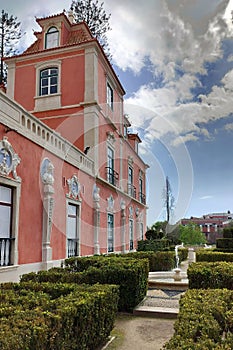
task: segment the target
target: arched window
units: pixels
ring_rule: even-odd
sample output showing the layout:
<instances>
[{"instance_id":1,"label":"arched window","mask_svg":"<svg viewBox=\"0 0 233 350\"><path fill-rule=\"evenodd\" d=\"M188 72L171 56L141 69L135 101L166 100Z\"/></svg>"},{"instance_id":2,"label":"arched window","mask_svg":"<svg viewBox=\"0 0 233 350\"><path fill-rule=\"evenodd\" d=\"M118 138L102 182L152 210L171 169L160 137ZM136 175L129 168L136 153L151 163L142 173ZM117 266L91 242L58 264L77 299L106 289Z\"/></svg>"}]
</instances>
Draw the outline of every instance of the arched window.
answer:
<instances>
[{"instance_id":1,"label":"arched window","mask_svg":"<svg viewBox=\"0 0 233 350\"><path fill-rule=\"evenodd\" d=\"M54 67L50 67L52 68L47 68L43 70L40 71L40 96L46 95L55 94L58 92L58 68Z\"/></svg>"},{"instance_id":2,"label":"arched window","mask_svg":"<svg viewBox=\"0 0 233 350\"><path fill-rule=\"evenodd\" d=\"M45 48L47 49L57 47L59 44L59 32L57 28L53 26L54 27L50 27L47 32L45 38Z\"/></svg>"}]
</instances>

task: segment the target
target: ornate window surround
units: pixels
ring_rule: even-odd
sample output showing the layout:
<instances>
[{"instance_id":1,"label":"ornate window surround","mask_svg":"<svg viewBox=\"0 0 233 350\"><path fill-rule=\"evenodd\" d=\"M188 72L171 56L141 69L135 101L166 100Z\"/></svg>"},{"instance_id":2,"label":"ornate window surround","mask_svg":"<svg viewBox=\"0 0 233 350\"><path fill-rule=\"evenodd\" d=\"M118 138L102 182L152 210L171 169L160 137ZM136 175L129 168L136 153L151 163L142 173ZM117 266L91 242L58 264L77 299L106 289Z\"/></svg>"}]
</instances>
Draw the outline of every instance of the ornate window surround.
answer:
<instances>
[{"instance_id":1,"label":"ornate window surround","mask_svg":"<svg viewBox=\"0 0 233 350\"><path fill-rule=\"evenodd\" d=\"M61 106L61 71L62 61L60 60L50 60L52 61L48 61L41 63L35 65L36 75L36 94L34 98L35 100L35 110L37 111L42 110L46 110L60 108ZM58 68L58 72L57 93L45 95L40 95L40 87L41 71L42 71L50 68Z\"/></svg>"}]
</instances>

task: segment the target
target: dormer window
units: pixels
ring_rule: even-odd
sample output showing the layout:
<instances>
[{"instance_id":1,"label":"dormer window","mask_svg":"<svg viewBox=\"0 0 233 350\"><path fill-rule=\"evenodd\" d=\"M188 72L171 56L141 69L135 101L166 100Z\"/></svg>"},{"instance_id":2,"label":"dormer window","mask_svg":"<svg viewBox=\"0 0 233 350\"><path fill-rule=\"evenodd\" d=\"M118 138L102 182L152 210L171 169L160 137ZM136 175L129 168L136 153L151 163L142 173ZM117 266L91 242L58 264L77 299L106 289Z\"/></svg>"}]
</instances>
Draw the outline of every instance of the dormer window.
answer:
<instances>
[{"instance_id":1,"label":"dormer window","mask_svg":"<svg viewBox=\"0 0 233 350\"><path fill-rule=\"evenodd\" d=\"M59 46L59 32L57 28L53 26L49 28L45 36L45 48L47 49L57 47Z\"/></svg>"}]
</instances>

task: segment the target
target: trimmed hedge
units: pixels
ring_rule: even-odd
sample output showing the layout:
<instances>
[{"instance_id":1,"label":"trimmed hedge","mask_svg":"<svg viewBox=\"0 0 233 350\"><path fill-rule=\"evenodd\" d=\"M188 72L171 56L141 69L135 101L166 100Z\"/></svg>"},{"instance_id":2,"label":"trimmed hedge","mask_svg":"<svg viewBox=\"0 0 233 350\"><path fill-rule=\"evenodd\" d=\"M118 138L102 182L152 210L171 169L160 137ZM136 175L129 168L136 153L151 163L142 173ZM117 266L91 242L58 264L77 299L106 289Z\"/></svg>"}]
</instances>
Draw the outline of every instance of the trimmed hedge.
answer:
<instances>
[{"instance_id":1,"label":"trimmed hedge","mask_svg":"<svg viewBox=\"0 0 233 350\"><path fill-rule=\"evenodd\" d=\"M215 262L220 261L233 262L233 253L228 253L220 252L212 250L204 249L202 249L196 252L196 261L199 262Z\"/></svg>"},{"instance_id":2,"label":"trimmed hedge","mask_svg":"<svg viewBox=\"0 0 233 350\"><path fill-rule=\"evenodd\" d=\"M149 261L149 270L150 272L161 271L169 271L174 268L175 265L174 260L174 252L166 251L160 251L156 252L150 251L140 251L136 252L132 252L120 256L123 257L129 257L138 259L142 259L147 258Z\"/></svg>"},{"instance_id":3,"label":"trimmed hedge","mask_svg":"<svg viewBox=\"0 0 233 350\"><path fill-rule=\"evenodd\" d=\"M175 332L172 338L164 346L164 350L210 350L214 349L229 350L233 349L233 310L232 306L233 298L233 291L225 290L188 290L180 301L180 309L179 314L174 326Z\"/></svg>"},{"instance_id":4,"label":"trimmed hedge","mask_svg":"<svg viewBox=\"0 0 233 350\"><path fill-rule=\"evenodd\" d=\"M220 238L216 240L216 248L219 249L225 249L230 251L231 249L233 252L233 239L231 238Z\"/></svg>"},{"instance_id":5,"label":"trimmed hedge","mask_svg":"<svg viewBox=\"0 0 233 350\"><path fill-rule=\"evenodd\" d=\"M149 240L139 240L138 243L137 251L153 251L155 252L163 250L166 248L168 248L171 242L170 240L166 239L153 239Z\"/></svg>"},{"instance_id":6,"label":"trimmed hedge","mask_svg":"<svg viewBox=\"0 0 233 350\"><path fill-rule=\"evenodd\" d=\"M198 263L193 263L189 265L187 273L189 281L189 289L211 289L226 288L232 290L233 288L233 263L229 262L196 262Z\"/></svg>"},{"instance_id":7,"label":"trimmed hedge","mask_svg":"<svg viewBox=\"0 0 233 350\"><path fill-rule=\"evenodd\" d=\"M137 259L127 258L121 259L114 257L107 258L102 256L98 257L94 257L82 258L77 257L65 260L65 263L67 267L63 269L61 268L55 268L48 271L41 271L37 273L31 273L22 276L21 281L24 282L30 281L39 282L49 282L76 283L80 284L84 283L92 285L97 283L106 284L112 284L119 285L120 296L118 304L118 311L130 311L143 300L147 292L149 267L148 259Z\"/></svg>"},{"instance_id":8,"label":"trimmed hedge","mask_svg":"<svg viewBox=\"0 0 233 350\"><path fill-rule=\"evenodd\" d=\"M109 285L81 286L69 284L65 285L59 283L55 284L51 283L42 284L32 283L9 284L9 283L0 285L0 297L1 301L0 310L1 323L0 332L0 350L10 350L14 349L21 350L71 350L96 349L106 341L110 333L113 328L116 315L118 298L118 287Z\"/></svg>"}]
</instances>

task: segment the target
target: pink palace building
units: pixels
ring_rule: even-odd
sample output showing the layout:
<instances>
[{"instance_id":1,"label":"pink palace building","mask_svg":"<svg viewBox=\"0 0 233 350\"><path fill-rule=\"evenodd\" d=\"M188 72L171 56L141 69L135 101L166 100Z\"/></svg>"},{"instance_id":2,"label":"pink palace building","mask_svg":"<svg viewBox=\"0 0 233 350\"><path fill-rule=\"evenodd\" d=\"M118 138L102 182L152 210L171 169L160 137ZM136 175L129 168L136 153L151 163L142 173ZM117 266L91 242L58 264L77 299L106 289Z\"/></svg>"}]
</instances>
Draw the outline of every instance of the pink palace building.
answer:
<instances>
[{"instance_id":1,"label":"pink palace building","mask_svg":"<svg viewBox=\"0 0 233 350\"><path fill-rule=\"evenodd\" d=\"M35 32L36 40L26 51L19 55L5 59L8 69L7 92L0 91L0 281L17 281L23 273L59 266L65 258L73 256L83 256L96 254L123 253L137 249L137 240L143 239L146 228L146 165L138 154L138 145L141 141L138 135L126 130L131 126L124 113L124 90L98 41L94 39L85 23L74 24L72 14L60 14L36 20L41 28L41 32Z\"/></svg>"}]
</instances>

